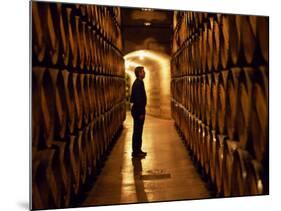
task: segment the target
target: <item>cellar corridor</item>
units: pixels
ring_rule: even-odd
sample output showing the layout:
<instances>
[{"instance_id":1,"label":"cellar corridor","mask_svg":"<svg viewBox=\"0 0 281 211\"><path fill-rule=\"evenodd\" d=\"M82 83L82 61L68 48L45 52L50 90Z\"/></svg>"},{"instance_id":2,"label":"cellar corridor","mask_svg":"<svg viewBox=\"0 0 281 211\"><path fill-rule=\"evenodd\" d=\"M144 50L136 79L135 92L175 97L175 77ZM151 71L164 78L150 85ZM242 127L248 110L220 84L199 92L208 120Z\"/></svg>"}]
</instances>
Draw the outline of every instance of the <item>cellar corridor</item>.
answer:
<instances>
[{"instance_id":1,"label":"cellar corridor","mask_svg":"<svg viewBox=\"0 0 281 211\"><path fill-rule=\"evenodd\" d=\"M207 184L203 181L193 164L186 150L184 145L175 128L173 120L166 120L147 115L144 126L143 139L143 150L149 154L144 158L132 158L131 155L133 119L128 111L124 125L124 129L112 150L93 188L86 193L86 198L82 204L82 206L131 203L176 200L206 198L211 197L207 188Z\"/></svg>"},{"instance_id":2,"label":"cellar corridor","mask_svg":"<svg viewBox=\"0 0 281 211\"><path fill-rule=\"evenodd\" d=\"M32 209L63 208L84 206L192 199L218 197L230 197L269 194L269 44L269 18L265 16L257 16L185 11L175 11L147 8L132 8L83 4L37 2L32 0L32 70L30 74L32 81L32 121L32 126L30 146L32 165L31 177L32 189ZM138 65L144 67L145 73L144 84L146 96L146 117L144 125L142 149L148 153L144 159L131 158L133 121L130 112L132 106L129 101Z\"/></svg>"}]
</instances>

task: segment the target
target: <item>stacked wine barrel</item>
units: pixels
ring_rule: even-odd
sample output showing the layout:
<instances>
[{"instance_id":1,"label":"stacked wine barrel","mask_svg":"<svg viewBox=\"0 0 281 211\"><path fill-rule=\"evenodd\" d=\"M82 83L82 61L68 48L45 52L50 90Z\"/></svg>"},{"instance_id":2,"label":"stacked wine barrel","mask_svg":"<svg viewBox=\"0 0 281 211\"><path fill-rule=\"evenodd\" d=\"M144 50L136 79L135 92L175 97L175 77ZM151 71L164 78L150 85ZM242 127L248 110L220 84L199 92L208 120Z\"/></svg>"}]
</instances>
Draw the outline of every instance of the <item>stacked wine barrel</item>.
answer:
<instances>
[{"instance_id":1,"label":"stacked wine barrel","mask_svg":"<svg viewBox=\"0 0 281 211\"><path fill-rule=\"evenodd\" d=\"M120 8L103 7L91 5L61 4L56 3L32 2L32 209L60 208L72 206L74 201L80 197L96 175L101 166L104 159L120 131L126 114L125 81L125 72L122 51L122 40L120 28Z\"/></svg>"},{"instance_id":2,"label":"stacked wine barrel","mask_svg":"<svg viewBox=\"0 0 281 211\"><path fill-rule=\"evenodd\" d=\"M269 147L268 93L269 67L269 25L268 17L202 13L198 12L181 12L174 12L174 19L177 23L174 27L171 67L172 77L171 85L172 95L172 114L179 132L182 136L194 160L200 171L213 187L218 196L235 196L268 194L269 172L269 159L268 155Z\"/></svg>"}]
</instances>

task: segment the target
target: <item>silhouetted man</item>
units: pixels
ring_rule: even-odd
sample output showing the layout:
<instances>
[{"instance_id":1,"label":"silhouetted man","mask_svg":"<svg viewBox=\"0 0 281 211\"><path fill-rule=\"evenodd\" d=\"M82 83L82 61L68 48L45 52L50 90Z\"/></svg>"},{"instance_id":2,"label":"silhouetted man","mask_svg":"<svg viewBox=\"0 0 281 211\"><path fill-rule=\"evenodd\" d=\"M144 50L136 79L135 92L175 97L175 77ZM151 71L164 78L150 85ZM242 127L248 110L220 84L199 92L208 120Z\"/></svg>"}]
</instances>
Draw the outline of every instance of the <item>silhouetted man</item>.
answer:
<instances>
[{"instance_id":1,"label":"silhouetted man","mask_svg":"<svg viewBox=\"0 0 281 211\"><path fill-rule=\"evenodd\" d=\"M145 89L143 80L145 76L145 74L144 67L140 66L139 66L134 69L136 70L135 71L136 79L133 84L132 89L130 101L133 105L131 111L134 121L134 127L132 141L132 150L133 148L132 156L135 157L141 157L146 155L147 153L142 151L141 149L142 143L142 136L143 128L145 117L145 107L147 102Z\"/></svg>"}]
</instances>

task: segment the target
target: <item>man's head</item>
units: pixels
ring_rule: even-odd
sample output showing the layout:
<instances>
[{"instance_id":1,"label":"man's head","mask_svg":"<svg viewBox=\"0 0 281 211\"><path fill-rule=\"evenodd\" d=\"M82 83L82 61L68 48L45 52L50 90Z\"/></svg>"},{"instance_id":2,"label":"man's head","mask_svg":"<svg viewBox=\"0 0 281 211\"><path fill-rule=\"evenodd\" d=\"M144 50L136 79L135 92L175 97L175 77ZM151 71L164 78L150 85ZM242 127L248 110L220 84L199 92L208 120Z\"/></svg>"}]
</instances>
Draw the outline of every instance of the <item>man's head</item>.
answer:
<instances>
[{"instance_id":1,"label":"man's head","mask_svg":"<svg viewBox=\"0 0 281 211\"><path fill-rule=\"evenodd\" d=\"M142 66L137 66L135 69L135 76L140 79L142 79L140 80L144 79L145 75L144 67Z\"/></svg>"}]
</instances>

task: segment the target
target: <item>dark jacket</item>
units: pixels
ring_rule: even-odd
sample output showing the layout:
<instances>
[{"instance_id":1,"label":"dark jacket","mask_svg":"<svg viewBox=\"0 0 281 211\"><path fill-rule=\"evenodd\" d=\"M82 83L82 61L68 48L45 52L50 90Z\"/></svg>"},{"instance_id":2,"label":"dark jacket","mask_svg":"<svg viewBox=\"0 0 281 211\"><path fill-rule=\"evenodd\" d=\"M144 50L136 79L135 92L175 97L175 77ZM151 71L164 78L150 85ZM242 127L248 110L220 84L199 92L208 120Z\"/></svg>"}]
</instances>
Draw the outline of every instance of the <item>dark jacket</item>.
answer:
<instances>
[{"instance_id":1,"label":"dark jacket","mask_svg":"<svg viewBox=\"0 0 281 211\"><path fill-rule=\"evenodd\" d=\"M145 113L145 108L147 101L146 94L144 86L144 82L141 80L137 78L134 82L132 88L131 96L130 98L130 102L133 103L132 112L133 115L144 115Z\"/></svg>"}]
</instances>

